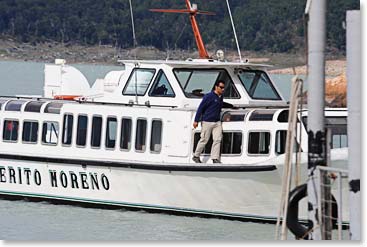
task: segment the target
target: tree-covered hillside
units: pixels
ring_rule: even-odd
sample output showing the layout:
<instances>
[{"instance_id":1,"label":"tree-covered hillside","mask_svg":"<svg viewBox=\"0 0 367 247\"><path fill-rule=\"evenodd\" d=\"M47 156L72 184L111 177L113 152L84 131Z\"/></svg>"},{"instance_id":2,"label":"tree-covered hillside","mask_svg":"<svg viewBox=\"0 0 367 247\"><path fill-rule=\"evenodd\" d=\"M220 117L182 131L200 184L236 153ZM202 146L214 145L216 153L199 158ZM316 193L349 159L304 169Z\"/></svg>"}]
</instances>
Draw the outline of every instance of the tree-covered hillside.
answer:
<instances>
[{"instance_id":1,"label":"tree-covered hillside","mask_svg":"<svg viewBox=\"0 0 367 247\"><path fill-rule=\"evenodd\" d=\"M54 41L66 43L75 43L88 45L105 44L126 48L133 46L129 0L62 0L0 0L0 34L13 37L23 42L30 42L35 43L49 41ZM246 50L280 52L286 52L298 49L303 46L304 25L303 16L306 0L230 0L233 15L241 48ZM153 46L161 49L172 48L190 49L196 46L194 41L188 16L184 14L152 13L149 8L185 8L185 0L132 0L135 22L135 28L138 45L145 46ZM232 30L225 0L191 0L198 4L199 9L215 12L216 16L198 16L199 25L201 29L204 41L212 48L235 48ZM346 10L359 9L359 0L328 0L328 6L327 27L328 49L334 51L343 51L345 47L345 31L342 24L345 19Z\"/></svg>"}]
</instances>

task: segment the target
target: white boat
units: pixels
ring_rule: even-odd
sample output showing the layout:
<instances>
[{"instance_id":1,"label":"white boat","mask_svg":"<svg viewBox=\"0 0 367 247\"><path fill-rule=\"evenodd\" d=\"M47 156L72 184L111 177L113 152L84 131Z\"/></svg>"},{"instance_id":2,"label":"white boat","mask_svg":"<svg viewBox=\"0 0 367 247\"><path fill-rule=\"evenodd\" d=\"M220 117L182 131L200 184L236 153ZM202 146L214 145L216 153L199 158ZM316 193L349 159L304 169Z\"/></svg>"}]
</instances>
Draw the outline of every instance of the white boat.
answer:
<instances>
[{"instance_id":1,"label":"white boat","mask_svg":"<svg viewBox=\"0 0 367 247\"><path fill-rule=\"evenodd\" d=\"M24 197L39 200L107 206L145 209L169 212L275 222L278 215L286 136L288 125L288 105L266 71L267 66L248 62L229 62L210 59L198 59L185 61L121 61L126 67L120 71L109 73L105 79L99 80L90 88L85 78L79 71L60 60L55 64L45 66L45 84L43 97L0 97L0 195L7 197ZM223 138L221 152L221 164L212 164L209 156L210 142L201 157L203 164L197 164L192 161L193 151L199 139L200 127L194 130L192 126L197 108L203 95L211 90L218 80L224 81L226 86L224 98L229 107L222 110ZM327 121L332 129L332 145L339 150L333 160L346 160L346 109L327 109L326 114ZM301 111L298 127L303 136L297 142L307 154L307 133L304 118L308 114Z\"/></svg>"}]
</instances>

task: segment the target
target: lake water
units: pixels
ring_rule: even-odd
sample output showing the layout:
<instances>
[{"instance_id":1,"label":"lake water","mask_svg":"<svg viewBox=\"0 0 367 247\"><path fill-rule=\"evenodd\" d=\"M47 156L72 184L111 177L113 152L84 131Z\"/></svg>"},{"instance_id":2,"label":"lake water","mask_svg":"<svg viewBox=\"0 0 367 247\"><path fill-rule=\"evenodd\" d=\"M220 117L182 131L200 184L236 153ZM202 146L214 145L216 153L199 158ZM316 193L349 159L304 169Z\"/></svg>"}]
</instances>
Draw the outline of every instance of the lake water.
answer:
<instances>
[{"instance_id":1,"label":"lake water","mask_svg":"<svg viewBox=\"0 0 367 247\"><path fill-rule=\"evenodd\" d=\"M36 203L24 201L16 201L0 200L0 239L7 240L213 240L274 240L275 225L243 222L218 219L211 219L195 217L188 217L149 213L143 211L111 210L95 209L63 205L55 205L47 203ZM26 94L37 95L42 95L44 63L0 61L0 95L22 95ZM76 65L86 76L90 83L94 82L96 78L103 78L108 71L122 68L115 66ZM274 78L279 88L286 98L289 98L289 88L291 76L277 75Z\"/></svg>"}]
</instances>

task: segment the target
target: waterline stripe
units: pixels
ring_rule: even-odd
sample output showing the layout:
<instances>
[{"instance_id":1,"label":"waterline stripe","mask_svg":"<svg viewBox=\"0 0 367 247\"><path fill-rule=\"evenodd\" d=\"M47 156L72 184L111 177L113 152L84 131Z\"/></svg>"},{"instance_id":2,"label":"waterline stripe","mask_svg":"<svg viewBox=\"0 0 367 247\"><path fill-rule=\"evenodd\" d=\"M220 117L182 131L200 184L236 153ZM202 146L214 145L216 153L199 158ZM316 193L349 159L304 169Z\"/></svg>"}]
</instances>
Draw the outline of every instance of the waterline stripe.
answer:
<instances>
[{"instance_id":1,"label":"waterline stripe","mask_svg":"<svg viewBox=\"0 0 367 247\"><path fill-rule=\"evenodd\" d=\"M0 194L15 196L32 197L49 199L56 200L72 201L75 202L87 203L106 205L125 207L156 210L179 212L203 215L219 216L231 218L236 219L244 219L260 221L275 222L277 218L268 216L260 216L244 214L226 213L224 212L200 210L184 208L174 207L168 207L155 205L131 203L123 202L109 201L94 199L79 198L73 197L56 196L45 194L38 194L22 192L17 192L5 191L1 190Z\"/></svg>"}]
</instances>

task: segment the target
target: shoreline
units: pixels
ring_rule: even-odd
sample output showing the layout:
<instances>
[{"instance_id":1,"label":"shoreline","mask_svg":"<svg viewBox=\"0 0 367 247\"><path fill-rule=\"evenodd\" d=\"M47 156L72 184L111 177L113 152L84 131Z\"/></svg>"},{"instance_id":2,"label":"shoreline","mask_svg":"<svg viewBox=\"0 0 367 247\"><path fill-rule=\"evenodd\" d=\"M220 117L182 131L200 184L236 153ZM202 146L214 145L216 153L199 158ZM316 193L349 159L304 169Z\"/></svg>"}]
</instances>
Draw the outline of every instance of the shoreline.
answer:
<instances>
[{"instance_id":1,"label":"shoreline","mask_svg":"<svg viewBox=\"0 0 367 247\"><path fill-rule=\"evenodd\" d=\"M178 50L163 51L152 47L140 47L128 49L117 48L110 45L90 46L86 46L75 44L64 44L55 42L39 43L35 44L18 42L10 38L3 38L0 38L0 61L29 61L47 63L54 63L55 59L65 59L68 64L89 64L112 65L119 65L118 60L122 59L159 60L185 60L189 58L198 58L198 51ZM304 54L296 53L281 53L241 51L243 58L248 58L251 63L269 64L273 66L267 70L272 74L293 74L293 66L298 74L306 74L306 60ZM346 62L344 57L327 56L326 69L326 76L330 77L334 77L338 76L344 72L346 68ZM224 49L225 57L226 61L238 61L238 56L237 51ZM208 49L208 53L215 57L216 50Z\"/></svg>"}]
</instances>

